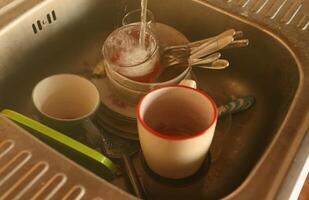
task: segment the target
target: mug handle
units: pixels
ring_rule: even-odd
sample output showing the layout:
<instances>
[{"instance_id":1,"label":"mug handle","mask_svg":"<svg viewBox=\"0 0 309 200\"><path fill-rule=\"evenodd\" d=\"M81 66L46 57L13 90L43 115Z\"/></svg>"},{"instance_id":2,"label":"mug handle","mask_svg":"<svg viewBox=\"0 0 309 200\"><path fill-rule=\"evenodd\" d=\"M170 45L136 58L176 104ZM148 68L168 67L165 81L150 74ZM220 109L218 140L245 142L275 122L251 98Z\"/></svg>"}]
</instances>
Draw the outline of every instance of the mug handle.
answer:
<instances>
[{"instance_id":1,"label":"mug handle","mask_svg":"<svg viewBox=\"0 0 309 200\"><path fill-rule=\"evenodd\" d=\"M186 79L182 80L179 84L180 85L186 86L194 89L197 89L197 86L196 81L195 81L191 79Z\"/></svg>"}]
</instances>

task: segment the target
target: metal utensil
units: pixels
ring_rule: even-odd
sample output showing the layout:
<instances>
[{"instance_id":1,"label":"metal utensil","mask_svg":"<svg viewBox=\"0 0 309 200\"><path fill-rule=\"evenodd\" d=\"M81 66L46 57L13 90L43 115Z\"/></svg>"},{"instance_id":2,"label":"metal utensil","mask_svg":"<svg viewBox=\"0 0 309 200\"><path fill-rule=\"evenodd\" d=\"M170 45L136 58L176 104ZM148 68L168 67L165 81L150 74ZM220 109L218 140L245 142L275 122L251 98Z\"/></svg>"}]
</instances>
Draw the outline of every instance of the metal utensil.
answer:
<instances>
[{"instance_id":1,"label":"metal utensil","mask_svg":"<svg viewBox=\"0 0 309 200\"><path fill-rule=\"evenodd\" d=\"M196 64L206 64L211 63L215 61L221 57L221 53L217 52L215 53L214 53L204 58L200 59L193 59L193 62Z\"/></svg>"},{"instance_id":2,"label":"metal utensil","mask_svg":"<svg viewBox=\"0 0 309 200\"><path fill-rule=\"evenodd\" d=\"M239 40L235 40L225 47L223 49L239 48L248 46L249 44L249 40L247 39L241 39Z\"/></svg>"},{"instance_id":3,"label":"metal utensil","mask_svg":"<svg viewBox=\"0 0 309 200\"><path fill-rule=\"evenodd\" d=\"M138 178L137 177L135 169L131 161L130 156L131 156L136 153L140 150L139 143L136 141L128 140L112 134L101 134L101 139L102 143L101 148L102 150L108 157L116 159L122 159L124 166L132 187L136 196L140 198L144 197L145 192L144 194L142 187Z\"/></svg>"},{"instance_id":4,"label":"metal utensil","mask_svg":"<svg viewBox=\"0 0 309 200\"><path fill-rule=\"evenodd\" d=\"M190 66L195 65L204 64L208 64L213 62L221 57L221 54L219 52L215 52L217 53L214 53L206 57L202 58L196 58L194 59L189 57L187 61L187 62ZM177 66L178 65L180 61L179 59L171 58L169 61L169 65L164 65L165 68L173 66ZM176 59L174 60L172 60L172 59ZM181 62L183 62L182 60Z\"/></svg>"},{"instance_id":5,"label":"metal utensil","mask_svg":"<svg viewBox=\"0 0 309 200\"><path fill-rule=\"evenodd\" d=\"M237 40L243 37L243 32L241 31L235 31L234 29L230 29L220 34L221 35L232 35L234 39L234 41L239 41ZM218 36L214 36L214 37L204 39L192 42L187 44L188 46L192 48L195 47L199 46L203 43L207 41L209 41L214 39ZM173 47L176 48L176 47L177 46Z\"/></svg>"},{"instance_id":6,"label":"metal utensil","mask_svg":"<svg viewBox=\"0 0 309 200\"><path fill-rule=\"evenodd\" d=\"M200 58L210 54L219 50L225 47L235 40L234 39L232 35L221 34L216 37L216 38L206 42L202 43L200 46L192 48L191 51L191 57L196 58Z\"/></svg>"},{"instance_id":7,"label":"metal utensil","mask_svg":"<svg viewBox=\"0 0 309 200\"><path fill-rule=\"evenodd\" d=\"M230 29L228 30L223 32L216 36L211 37L196 41L188 43L189 44L175 45L167 46L162 49L162 53L166 53L168 51L180 50L184 50L197 47L203 44L203 43L215 40L219 37L221 36L225 36L230 35L234 37L234 39L236 39L240 37L242 37L243 34L242 31L235 31L234 29Z\"/></svg>"},{"instance_id":8,"label":"metal utensil","mask_svg":"<svg viewBox=\"0 0 309 200\"><path fill-rule=\"evenodd\" d=\"M205 58L198 58L194 59L190 58L188 60L188 65L195 68L214 69L223 69L228 67L229 65L229 61L224 59L219 59L221 55L220 53L215 53L208 56ZM177 64L168 66L166 67L177 67L178 62L174 62Z\"/></svg>"},{"instance_id":9,"label":"metal utensil","mask_svg":"<svg viewBox=\"0 0 309 200\"><path fill-rule=\"evenodd\" d=\"M122 159L124 166L134 192L137 197L142 198L144 195L141 185L138 179L134 168L130 159L130 155L131 156L136 153L140 150L139 142L131 140L125 139L116 135L106 133L104 129L98 123L98 126L94 126L91 124L89 124L88 131L86 136L88 141L94 149L99 149L104 152L107 157L115 159ZM94 116L97 117L99 116Z\"/></svg>"},{"instance_id":10,"label":"metal utensil","mask_svg":"<svg viewBox=\"0 0 309 200\"><path fill-rule=\"evenodd\" d=\"M161 61L165 67L166 66L175 65L187 61L189 57L196 58L201 58L206 56L221 49L238 48L247 46L249 43L249 39L239 39L244 36L242 31L235 31L234 29L230 29L223 32L216 36L197 41L182 45L178 45L168 46L164 47L161 51Z\"/></svg>"},{"instance_id":11,"label":"metal utensil","mask_svg":"<svg viewBox=\"0 0 309 200\"><path fill-rule=\"evenodd\" d=\"M165 67L185 62L189 59L193 60L194 59L202 58L211 54L217 51L231 43L233 41L233 37L229 35L225 35L223 36L218 36L218 37L214 39L201 44L200 46L189 49L182 48L172 49L167 53L162 56L161 57L161 61Z\"/></svg>"},{"instance_id":12,"label":"metal utensil","mask_svg":"<svg viewBox=\"0 0 309 200\"><path fill-rule=\"evenodd\" d=\"M229 65L229 61L224 59L220 59L216 60L210 63L207 63L203 64L203 60L196 63L194 63L190 66L197 68L210 69L220 70L218 69L224 69L228 67Z\"/></svg>"}]
</instances>

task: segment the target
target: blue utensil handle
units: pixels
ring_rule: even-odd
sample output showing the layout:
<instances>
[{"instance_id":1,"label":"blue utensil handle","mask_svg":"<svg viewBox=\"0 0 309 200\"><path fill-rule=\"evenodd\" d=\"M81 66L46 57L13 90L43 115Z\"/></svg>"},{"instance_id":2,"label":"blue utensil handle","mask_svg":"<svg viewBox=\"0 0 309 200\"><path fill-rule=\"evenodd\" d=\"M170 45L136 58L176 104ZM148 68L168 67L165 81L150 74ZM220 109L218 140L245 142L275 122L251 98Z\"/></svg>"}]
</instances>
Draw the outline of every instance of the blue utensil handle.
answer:
<instances>
[{"instance_id":1,"label":"blue utensil handle","mask_svg":"<svg viewBox=\"0 0 309 200\"><path fill-rule=\"evenodd\" d=\"M223 116L230 113L232 114L236 113L249 109L255 102L255 97L253 96L247 96L238 98L237 99L230 102L229 103L219 107L218 109L219 115L219 117Z\"/></svg>"}]
</instances>

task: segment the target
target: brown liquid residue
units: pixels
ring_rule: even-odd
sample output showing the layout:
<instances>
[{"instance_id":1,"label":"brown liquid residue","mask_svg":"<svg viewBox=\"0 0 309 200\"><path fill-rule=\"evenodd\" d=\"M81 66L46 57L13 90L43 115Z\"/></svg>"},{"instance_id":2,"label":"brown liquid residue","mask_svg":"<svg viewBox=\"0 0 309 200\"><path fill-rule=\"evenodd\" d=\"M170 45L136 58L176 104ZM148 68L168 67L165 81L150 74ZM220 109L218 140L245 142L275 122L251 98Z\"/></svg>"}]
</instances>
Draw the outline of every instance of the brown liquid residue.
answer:
<instances>
[{"instance_id":1,"label":"brown liquid residue","mask_svg":"<svg viewBox=\"0 0 309 200\"><path fill-rule=\"evenodd\" d=\"M60 100L59 100L56 98L49 98L42 106L41 111L47 115L52 117L55 118L68 120L66 119L75 119L79 118L85 114L85 111L79 107L80 108L76 109L77 107L72 105L72 104L65 102L65 103Z\"/></svg>"}]
</instances>

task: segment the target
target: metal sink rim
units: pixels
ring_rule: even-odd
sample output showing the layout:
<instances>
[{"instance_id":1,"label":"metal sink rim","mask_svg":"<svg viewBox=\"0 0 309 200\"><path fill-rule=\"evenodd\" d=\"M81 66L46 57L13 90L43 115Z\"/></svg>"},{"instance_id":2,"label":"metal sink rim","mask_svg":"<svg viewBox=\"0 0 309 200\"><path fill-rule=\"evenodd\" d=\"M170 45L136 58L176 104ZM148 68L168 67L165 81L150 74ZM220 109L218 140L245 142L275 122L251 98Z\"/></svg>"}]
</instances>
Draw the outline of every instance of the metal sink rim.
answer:
<instances>
[{"instance_id":1,"label":"metal sink rim","mask_svg":"<svg viewBox=\"0 0 309 200\"><path fill-rule=\"evenodd\" d=\"M309 114L295 114L298 110L302 109L302 106L308 97L308 90L305 85L308 85L308 79L305 74L308 74L308 69L305 68L306 63L308 67L308 52L295 53L301 48L294 44L289 41L289 37L285 37L284 35L279 36L274 33L274 29L270 26L255 21L250 21L250 19L245 18L223 8L221 8L214 3L210 2L204 2L197 0L193 0L193 1L204 4L206 6L219 12L234 18L242 22L250 25L255 27L271 36L283 45L290 53L293 57L297 65L299 73L300 79L298 84L298 88L287 113L284 120L280 126L280 128L268 147L266 151L263 155L259 160L256 165L251 171L246 179L241 183L239 187L226 197L224 197L228 199L236 197L245 187L256 175L261 167L264 166L264 162L268 159L268 157L276 146L278 146L278 140L282 140L281 136L284 135L283 131L287 131L294 128L290 124L296 120L291 120L294 115L298 116L303 116L302 121L298 121L298 124L300 124L301 130L298 130L298 137L296 141L293 141L292 147L288 150L289 156L289 160L284 163L284 169L281 168L281 172L279 180L277 176L276 187L275 191L279 190L279 188L284 178L283 176L286 174L291 163L292 158L295 156L296 152L299 147L301 142L305 136L306 132L308 132L307 128L306 119L309 119ZM275 194L270 194L271 197ZM308 105L307 108L305 107L308 111ZM299 54L306 54L302 55Z\"/></svg>"}]
</instances>

